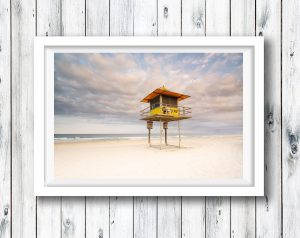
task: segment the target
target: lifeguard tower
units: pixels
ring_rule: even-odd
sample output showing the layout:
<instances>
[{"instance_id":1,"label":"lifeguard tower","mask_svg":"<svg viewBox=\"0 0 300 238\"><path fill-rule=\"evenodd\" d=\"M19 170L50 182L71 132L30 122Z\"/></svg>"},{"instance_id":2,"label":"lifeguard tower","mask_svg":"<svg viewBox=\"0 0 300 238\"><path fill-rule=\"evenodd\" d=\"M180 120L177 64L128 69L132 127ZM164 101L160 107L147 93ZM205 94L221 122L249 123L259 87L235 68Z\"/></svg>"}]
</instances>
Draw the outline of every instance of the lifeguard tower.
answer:
<instances>
[{"instance_id":1,"label":"lifeguard tower","mask_svg":"<svg viewBox=\"0 0 300 238\"><path fill-rule=\"evenodd\" d=\"M178 133L179 141L178 146L181 146L180 121L182 120L191 118L191 108L178 105L180 101L190 97L190 96L175 92L170 91L164 86L160 88L158 88L149 94L143 99L140 101L146 103L150 103L150 106L140 111L141 120L147 121L148 137L148 142L151 147L151 130L153 127L153 122L156 121L160 123L160 150L162 147L162 139L163 129L165 132L165 145L168 146L167 136L168 122L174 121L178 121Z\"/></svg>"}]
</instances>

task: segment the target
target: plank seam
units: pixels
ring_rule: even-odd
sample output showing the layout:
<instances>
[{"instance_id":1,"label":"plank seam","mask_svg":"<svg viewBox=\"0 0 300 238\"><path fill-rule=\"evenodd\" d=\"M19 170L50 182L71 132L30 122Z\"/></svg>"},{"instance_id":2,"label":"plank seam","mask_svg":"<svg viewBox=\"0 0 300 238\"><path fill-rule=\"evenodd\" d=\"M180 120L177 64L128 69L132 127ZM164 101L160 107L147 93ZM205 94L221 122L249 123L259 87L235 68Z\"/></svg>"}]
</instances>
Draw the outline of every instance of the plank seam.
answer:
<instances>
[{"instance_id":1,"label":"plank seam","mask_svg":"<svg viewBox=\"0 0 300 238\"><path fill-rule=\"evenodd\" d=\"M282 88L283 82L282 77L283 79L282 62L283 58L282 54L283 44L282 45L283 32L282 28L283 24L283 18L282 16L283 12L282 7L282 5L283 7L282 0L280 2L280 15L281 13L280 20L280 106L281 104L280 111L281 116L280 127L281 127L280 134L280 146L281 144L280 153L281 156L280 161L280 170L281 168L280 175L281 185L280 183L281 192L280 190L281 196L280 195L281 203L281 227L281 237L283 237L283 171L283 153L282 155L283 147L283 143L282 145L283 137L283 119L282 100Z\"/></svg>"},{"instance_id":2,"label":"plank seam","mask_svg":"<svg viewBox=\"0 0 300 238\"><path fill-rule=\"evenodd\" d=\"M10 6L9 4L10 10L10 18L9 16L10 22L10 65L10 238L12 238L12 226L13 222L12 217L12 202L13 198L12 191L12 170L13 172L12 165L12 150L13 152L12 139L13 132L12 125L13 125L12 120L13 116L12 118L13 112L12 114L13 109L12 96L12 3L10 0Z\"/></svg>"}]
</instances>

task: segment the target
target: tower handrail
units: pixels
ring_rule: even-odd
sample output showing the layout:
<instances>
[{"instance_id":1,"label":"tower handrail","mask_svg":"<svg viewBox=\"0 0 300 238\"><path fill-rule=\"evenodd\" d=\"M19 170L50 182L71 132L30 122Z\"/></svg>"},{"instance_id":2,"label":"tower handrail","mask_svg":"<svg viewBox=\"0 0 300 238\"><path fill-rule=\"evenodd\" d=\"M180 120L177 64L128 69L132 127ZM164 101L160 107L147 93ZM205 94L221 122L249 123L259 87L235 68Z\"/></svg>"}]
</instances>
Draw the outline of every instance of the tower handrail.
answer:
<instances>
[{"instance_id":1,"label":"tower handrail","mask_svg":"<svg viewBox=\"0 0 300 238\"><path fill-rule=\"evenodd\" d=\"M179 112L179 115L184 116L188 115L186 114L191 114L192 112L192 108L190 107L176 105L163 103L161 104L158 103L157 105L160 105L157 107L164 107L162 106L173 108L178 108ZM150 106L149 106L145 108L140 111L140 115L141 117L150 115L151 110L152 110Z\"/></svg>"}]
</instances>

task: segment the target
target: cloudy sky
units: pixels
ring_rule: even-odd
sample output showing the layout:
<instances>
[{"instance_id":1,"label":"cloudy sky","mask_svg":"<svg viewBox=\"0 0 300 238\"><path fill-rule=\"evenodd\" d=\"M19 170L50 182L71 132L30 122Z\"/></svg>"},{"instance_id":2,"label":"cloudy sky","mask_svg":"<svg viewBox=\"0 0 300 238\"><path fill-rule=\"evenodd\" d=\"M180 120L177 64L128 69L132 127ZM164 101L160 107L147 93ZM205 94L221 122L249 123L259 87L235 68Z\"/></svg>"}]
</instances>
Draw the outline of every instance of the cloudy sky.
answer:
<instances>
[{"instance_id":1,"label":"cloudy sky","mask_svg":"<svg viewBox=\"0 0 300 238\"><path fill-rule=\"evenodd\" d=\"M54 57L55 67L54 79L55 89L55 134L81 134L146 133L145 121L139 120L139 111L149 105L140 102L145 96L157 88L165 85L169 90L190 95L191 97L180 102L180 105L192 107L192 119L182 121L182 129L184 133L194 133L202 135L221 134L242 134L242 128L243 58L242 53L155 53L151 54L147 53L123 54L119 53L109 54L56 53Z\"/></svg>"}]
</instances>

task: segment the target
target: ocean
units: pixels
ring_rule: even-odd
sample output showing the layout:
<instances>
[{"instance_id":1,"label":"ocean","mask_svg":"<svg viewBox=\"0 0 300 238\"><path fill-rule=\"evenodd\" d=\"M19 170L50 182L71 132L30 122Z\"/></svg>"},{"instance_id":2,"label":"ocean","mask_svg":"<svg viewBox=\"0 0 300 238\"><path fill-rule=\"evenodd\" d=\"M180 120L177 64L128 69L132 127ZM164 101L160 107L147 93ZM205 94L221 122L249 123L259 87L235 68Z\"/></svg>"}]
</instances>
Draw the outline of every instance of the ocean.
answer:
<instances>
[{"instance_id":1,"label":"ocean","mask_svg":"<svg viewBox=\"0 0 300 238\"><path fill-rule=\"evenodd\" d=\"M142 139L146 139L148 138L148 134L55 134L54 136L54 140L56 143L63 142L74 142L93 141L110 141L123 140ZM151 134L151 138L155 139L159 139L159 134ZM168 134L169 139L170 138L174 138L179 136L178 135L172 134ZM180 137L184 137L183 135ZM161 135L164 136L164 134Z\"/></svg>"},{"instance_id":2,"label":"ocean","mask_svg":"<svg viewBox=\"0 0 300 238\"><path fill-rule=\"evenodd\" d=\"M55 143L64 142L75 142L94 141L108 141L127 140L146 139L148 138L148 134L56 134L55 133L54 138ZM182 138L187 137L208 137L215 136L220 137L225 136L227 135L200 135L196 134L182 133L181 136ZM178 138L178 134L170 133L168 133L168 138L170 139L174 139ZM159 134L157 133L151 133L151 138L154 139L159 139ZM161 137L164 138L164 132Z\"/></svg>"},{"instance_id":3,"label":"ocean","mask_svg":"<svg viewBox=\"0 0 300 238\"><path fill-rule=\"evenodd\" d=\"M120 140L141 139L143 139L147 138L147 134L55 134L54 137L55 142L71 142L90 141L99 141Z\"/></svg>"}]
</instances>

